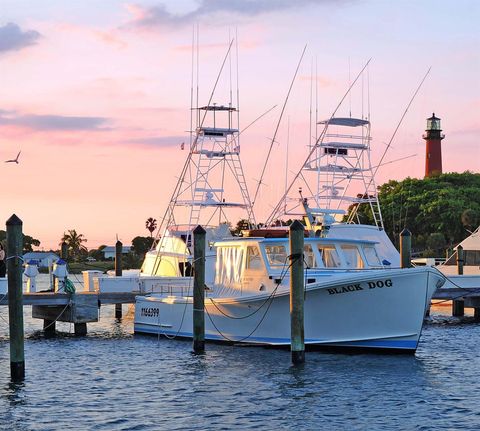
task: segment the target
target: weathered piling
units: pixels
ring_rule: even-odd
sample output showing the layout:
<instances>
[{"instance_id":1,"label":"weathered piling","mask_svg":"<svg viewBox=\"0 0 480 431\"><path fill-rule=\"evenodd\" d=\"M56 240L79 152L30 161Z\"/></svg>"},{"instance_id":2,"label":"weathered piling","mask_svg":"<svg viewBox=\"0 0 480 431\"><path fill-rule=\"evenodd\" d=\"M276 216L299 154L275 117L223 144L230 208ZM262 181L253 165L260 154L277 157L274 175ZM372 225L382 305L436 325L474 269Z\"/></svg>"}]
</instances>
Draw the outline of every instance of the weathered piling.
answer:
<instances>
[{"instance_id":1,"label":"weathered piling","mask_svg":"<svg viewBox=\"0 0 480 431\"><path fill-rule=\"evenodd\" d=\"M61 257L66 263L68 260L68 246L66 242L64 240L61 244Z\"/></svg>"},{"instance_id":2,"label":"weathered piling","mask_svg":"<svg viewBox=\"0 0 480 431\"><path fill-rule=\"evenodd\" d=\"M122 258L123 244L118 239L115 245L115 276L122 276ZM122 318L122 304L116 304L115 307L115 318L120 319Z\"/></svg>"},{"instance_id":3,"label":"weathered piling","mask_svg":"<svg viewBox=\"0 0 480 431\"><path fill-rule=\"evenodd\" d=\"M460 245L458 245L457 250L457 257L456 261L457 265L457 271L458 275L463 275L464 271L463 272L464 260L464 251L462 246Z\"/></svg>"},{"instance_id":4,"label":"weathered piling","mask_svg":"<svg viewBox=\"0 0 480 431\"><path fill-rule=\"evenodd\" d=\"M43 329L45 338L51 338L55 337L56 333L56 321L54 320L48 319L44 319L43 322Z\"/></svg>"},{"instance_id":5,"label":"weathered piling","mask_svg":"<svg viewBox=\"0 0 480 431\"><path fill-rule=\"evenodd\" d=\"M400 234L400 252L401 268L407 268L411 267L411 235L410 231L405 227Z\"/></svg>"},{"instance_id":6,"label":"weathered piling","mask_svg":"<svg viewBox=\"0 0 480 431\"><path fill-rule=\"evenodd\" d=\"M194 250L194 276L193 299L193 349L194 353L203 353L205 349L205 321L204 310L205 288L205 243L206 231L199 225L193 230Z\"/></svg>"},{"instance_id":7,"label":"weathered piling","mask_svg":"<svg viewBox=\"0 0 480 431\"><path fill-rule=\"evenodd\" d=\"M21 260L23 245L22 221L14 214L6 221L7 255L8 289L9 311L10 353L10 360L11 380L15 382L24 380L25 375L24 338L23 306L22 277L22 262Z\"/></svg>"},{"instance_id":8,"label":"weathered piling","mask_svg":"<svg viewBox=\"0 0 480 431\"><path fill-rule=\"evenodd\" d=\"M459 317L464 316L464 299L452 300L452 316ZM457 255L456 259L458 275L463 275L464 253L463 248L460 244L457 248Z\"/></svg>"},{"instance_id":9,"label":"weathered piling","mask_svg":"<svg viewBox=\"0 0 480 431\"><path fill-rule=\"evenodd\" d=\"M305 359L304 328L304 269L303 260L304 238L304 226L297 220L292 223L290 227L289 241L290 243L290 306L291 328L291 357L293 365L304 363Z\"/></svg>"}]
</instances>

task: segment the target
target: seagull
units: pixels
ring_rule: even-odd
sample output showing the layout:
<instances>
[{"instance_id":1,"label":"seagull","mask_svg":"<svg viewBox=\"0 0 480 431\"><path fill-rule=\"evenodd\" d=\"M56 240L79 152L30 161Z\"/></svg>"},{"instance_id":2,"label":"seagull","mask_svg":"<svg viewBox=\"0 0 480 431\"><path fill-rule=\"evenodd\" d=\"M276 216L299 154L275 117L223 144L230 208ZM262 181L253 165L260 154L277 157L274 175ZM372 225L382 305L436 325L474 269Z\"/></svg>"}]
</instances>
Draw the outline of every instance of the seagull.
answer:
<instances>
[{"instance_id":1,"label":"seagull","mask_svg":"<svg viewBox=\"0 0 480 431\"><path fill-rule=\"evenodd\" d=\"M15 159L6 160L5 163L13 163L13 162L17 164L20 162L18 160L21 153L21 151L19 151Z\"/></svg>"}]
</instances>

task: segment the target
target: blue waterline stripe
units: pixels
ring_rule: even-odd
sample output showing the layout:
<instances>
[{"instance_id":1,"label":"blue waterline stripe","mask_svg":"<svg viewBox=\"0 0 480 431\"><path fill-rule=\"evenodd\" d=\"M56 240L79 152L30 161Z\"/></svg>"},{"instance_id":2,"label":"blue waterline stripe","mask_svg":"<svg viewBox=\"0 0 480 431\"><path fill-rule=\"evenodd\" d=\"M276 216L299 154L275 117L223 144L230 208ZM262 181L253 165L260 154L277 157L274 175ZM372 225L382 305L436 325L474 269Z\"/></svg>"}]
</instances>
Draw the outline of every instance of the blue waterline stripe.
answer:
<instances>
[{"instance_id":1,"label":"blue waterline stripe","mask_svg":"<svg viewBox=\"0 0 480 431\"><path fill-rule=\"evenodd\" d=\"M417 349L417 341L413 340L374 340L338 342L329 343L324 340L314 339L305 339L305 344L315 344L329 346L361 347L382 348L411 349ZM158 334L163 335L185 337L192 338L192 332L180 332L165 330L160 331L156 328L146 325L135 325L134 331L158 335ZM250 337L244 342L250 342L266 344L287 345L291 342L290 338L255 337ZM212 340L227 341L225 338L219 335L206 333L204 338ZM238 337L236 338L240 339L243 337ZM234 338L231 340L235 342Z\"/></svg>"}]
</instances>

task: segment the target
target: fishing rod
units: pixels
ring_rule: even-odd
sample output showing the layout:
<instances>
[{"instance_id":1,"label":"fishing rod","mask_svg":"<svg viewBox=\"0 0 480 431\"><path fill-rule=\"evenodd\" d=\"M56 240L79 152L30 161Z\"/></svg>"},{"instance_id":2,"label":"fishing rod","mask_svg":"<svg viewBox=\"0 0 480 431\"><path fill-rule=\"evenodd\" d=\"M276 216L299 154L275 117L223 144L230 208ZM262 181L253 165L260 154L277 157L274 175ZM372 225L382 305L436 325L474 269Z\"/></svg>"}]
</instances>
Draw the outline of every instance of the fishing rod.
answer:
<instances>
[{"instance_id":1,"label":"fishing rod","mask_svg":"<svg viewBox=\"0 0 480 431\"><path fill-rule=\"evenodd\" d=\"M252 204L253 207L255 205L259 190L262 183L265 172L272 149L280 126L287 103L297 75L307 47L307 45L305 45L296 68L295 72L288 91L283 105L279 119L277 123L275 131L271 141L269 149L262 171L260 178L258 181Z\"/></svg>"},{"instance_id":2,"label":"fishing rod","mask_svg":"<svg viewBox=\"0 0 480 431\"><path fill-rule=\"evenodd\" d=\"M382 156L372 177L372 181L376 174L379 168L382 164L382 162L394 139L412 103L419 91L431 70L430 66L415 91L409 102L400 119L394 131L384 152Z\"/></svg>"}]
</instances>

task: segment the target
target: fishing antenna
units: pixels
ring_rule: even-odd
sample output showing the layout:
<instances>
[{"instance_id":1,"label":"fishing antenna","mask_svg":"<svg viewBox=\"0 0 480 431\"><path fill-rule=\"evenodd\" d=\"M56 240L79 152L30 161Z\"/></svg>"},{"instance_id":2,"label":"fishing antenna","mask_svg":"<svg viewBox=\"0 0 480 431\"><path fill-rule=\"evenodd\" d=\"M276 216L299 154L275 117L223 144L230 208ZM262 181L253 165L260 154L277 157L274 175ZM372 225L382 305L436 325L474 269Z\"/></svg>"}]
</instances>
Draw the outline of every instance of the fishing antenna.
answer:
<instances>
[{"instance_id":1,"label":"fishing antenna","mask_svg":"<svg viewBox=\"0 0 480 431\"><path fill-rule=\"evenodd\" d=\"M370 182L371 183L377 172L379 167L382 165L382 162L394 139L412 103L427 77L431 70L430 66L415 91L409 102L400 119L397 125L381 158L378 164Z\"/></svg>"},{"instance_id":2,"label":"fishing antenna","mask_svg":"<svg viewBox=\"0 0 480 431\"><path fill-rule=\"evenodd\" d=\"M278 132L289 97L291 91L294 83L296 79L297 74L303 58L307 47L307 45L305 45L297 66L295 73L292 80L284 102L280 116L276 126L276 128L270 144L269 150L264 164L260 178L258 182L254 197L252 203L252 207L255 205L259 190L262 183L268 161Z\"/></svg>"},{"instance_id":3,"label":"fishing antenna","mask_svg":"<svg viewBox=\"0 0 480 431\"><path fill-rule=\"evenodd\" d=\"M323 129L315 144L312 148L302 166L293 179L290 184L290 185L281 199L277 204L273 211L269 217L266 222L267 225L275 218L281 207L284 199L285 199L298 178L300 177L302 171L302 167L306 165L313 154L317 149L320 143L323 139L327 128L329 123L336 113L346 98L349 94L352 88L355 84L372 59L369 59L361 70L357 75L354 81L350 85L337 105L331 115L328 121L326 121Z\"/></svg>"}]
</instances>

